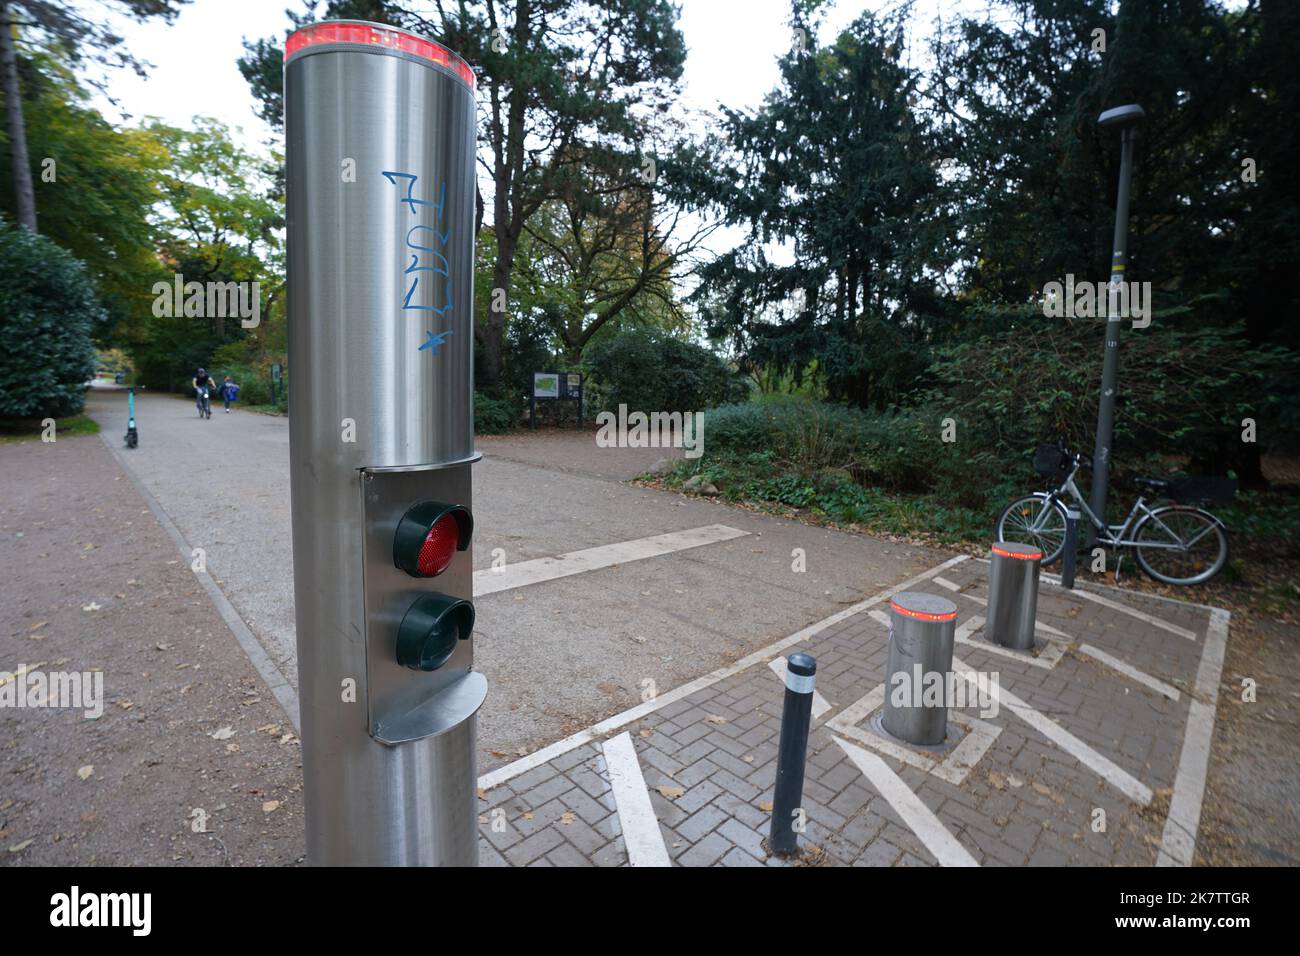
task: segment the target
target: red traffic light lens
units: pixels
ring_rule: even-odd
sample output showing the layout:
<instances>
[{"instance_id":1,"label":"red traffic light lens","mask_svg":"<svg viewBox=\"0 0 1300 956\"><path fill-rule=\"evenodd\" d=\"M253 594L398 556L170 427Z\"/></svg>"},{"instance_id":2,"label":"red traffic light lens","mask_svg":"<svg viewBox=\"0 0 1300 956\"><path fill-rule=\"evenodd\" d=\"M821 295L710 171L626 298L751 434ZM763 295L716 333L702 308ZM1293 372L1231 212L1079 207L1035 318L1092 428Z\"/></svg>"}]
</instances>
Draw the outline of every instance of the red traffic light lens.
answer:
<instances>
[{"instance_id":1,"label":"red traffic light lens","mask_svg":"<svg viewBox=\"0 0 1300 956\"><path fill-rule=\"evenodd\" d=\"M429 530L421 547L417 561L417 571L421 577L433 577L442 573L449 565L457 549L460 538L460 525L454 514L450 512L441 517Z\"/></svg>"},{"instance_id":2,"label":"red traffic light lens","mask_svg":"<svg viewBox=\"0 0 1300 956\"><path fill-rule=\"evenodd\" d=\"M472 533L473 523L469 510L461 506L432 501L425 501L412 506L401 519L395 533L393 554L395 566L417 578L432 578L445 572L453 560L456 551L464 551L468 549Z\"/></svg>"}]
</instances>

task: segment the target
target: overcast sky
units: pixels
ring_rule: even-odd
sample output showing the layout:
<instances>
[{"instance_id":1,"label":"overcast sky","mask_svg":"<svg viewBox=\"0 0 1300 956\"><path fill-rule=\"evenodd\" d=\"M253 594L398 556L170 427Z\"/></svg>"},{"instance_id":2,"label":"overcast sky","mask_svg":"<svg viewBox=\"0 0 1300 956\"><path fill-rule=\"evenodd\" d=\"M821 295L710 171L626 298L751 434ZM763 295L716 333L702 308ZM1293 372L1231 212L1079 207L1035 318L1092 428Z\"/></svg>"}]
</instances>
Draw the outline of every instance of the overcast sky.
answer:
<instances>
[{"instance_id":1,"label":"overcast sky","mask_svg":"<svg viewBox=\"0 0 1300 956\"><path fill-rule=\"evenodd\" d=\"M288 24L285 8L303 9L299 0L193 0L170 26L160 21L140 24L121 17L113 21L135 57L153 64L145 80L124 69L107 75L107 89L119 106L101 100L99 106L109 120L136 122L146 116L157 116L172 126L189 127L195 115L213 117L232 129L237 142L260 153L273 132L256 116L254 100L235 62L243 53L242 41L282 35ZM683 82L683 105L690 110L712 112L720 105L755 108L778 81L776 59L791 47L790 0L680 0L680 24L688 49ZM924 44L938 16L950 20L963 11L969 14L988 8L990 0L914 0L906 56L914 64L925 60ZM819 40L828 42L864 10L884 11L896 8L896 0L836 0L822 16ZM716 232L705 245L715 255L738 245L745 233L736 227ZM790 250L768 246L767 253L777 262L789 260ZM106 6L92 0L80 0L83 8L99 17ZM693 229L694 217L684 227Z\"/></svg>"},{"instance_id":2,"label":"overcast sky","mask_svg":"<svg viewBox=\"0 0 1300 956\"><path fill-rule=\"evenodd\" d=\"M144 80L127 71L116 71L108 76L108 89L120 105L120 112L101 103L108 118L120 121L122 110L135 120L152 114L175 126L188 127L193 115L206 115L243 130L242 143L255 147L271 134L255 113L253 100L235 62L243 52L242 40L282 35L287 23L285 7L301 8L295 0L193 0L171 26L157 21L141 25L121 18L114 21L134 55L155 65ZM685 106L713 111L720 102L730 106L756 106L777 80L776 58L790 47L789 0L683 0L680 24L689 50L684 79ZM829 40L864 9L881 10L895 5L881 0L838 0L823 19L822 39ZM941 8L947 18L960 6L971 10L973 3L917 0L912 21L916 30L926 34ZM83 0L86 11L104 8Z\"/></svg>"}]
</instances>

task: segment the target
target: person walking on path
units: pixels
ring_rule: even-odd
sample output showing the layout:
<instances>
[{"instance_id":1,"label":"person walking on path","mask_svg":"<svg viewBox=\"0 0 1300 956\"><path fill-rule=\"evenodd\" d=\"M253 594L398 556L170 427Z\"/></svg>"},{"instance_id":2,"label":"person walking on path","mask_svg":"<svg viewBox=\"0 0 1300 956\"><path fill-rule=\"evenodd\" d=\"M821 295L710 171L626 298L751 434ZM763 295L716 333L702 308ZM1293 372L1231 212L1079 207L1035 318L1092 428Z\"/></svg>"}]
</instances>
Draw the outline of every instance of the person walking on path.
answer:
<instances>
[{"instance_id":1,"label":"person walking on path","mask_svg":"<svg viewBox=\"0 0 1300 956\"><path fill-rule=\"evenodd\" d=\"M225 375L220 391L224 402L225 412L228 414L230 410L230 406L237 398L240 386L232 380L231 376Z\"/></svg>"}]
</instances>

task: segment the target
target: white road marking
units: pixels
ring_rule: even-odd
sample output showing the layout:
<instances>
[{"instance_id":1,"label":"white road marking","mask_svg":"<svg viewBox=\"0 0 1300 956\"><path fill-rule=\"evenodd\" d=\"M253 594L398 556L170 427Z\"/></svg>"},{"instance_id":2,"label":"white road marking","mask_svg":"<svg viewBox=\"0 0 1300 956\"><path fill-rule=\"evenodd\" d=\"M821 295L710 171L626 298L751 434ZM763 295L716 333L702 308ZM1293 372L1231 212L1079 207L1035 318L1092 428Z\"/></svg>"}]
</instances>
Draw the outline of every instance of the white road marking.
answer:
<instances>
[{"instance_id":1,"label":"white road marking","mask_svg":"<svg viewBox=\"0 0 1300 956\"><path fill-rule=\"evenodd\" d=\"M476 598L499 592L617 565L747 536L750 532L716 524L580 550L561 555L504 565L501 569L482 569L474 573L474 592Z\"/></svg>"},{"instance_id":2,"label":"white road marking","mask_svg":"<svg viewBox=\"0 0 1300 956\"><path fill-rule=\"evenodd\" d=\"M974 631L982 629L986 622L981 617L973 617L968 620L965 632L960 627L955 638L956 642L990 653L1012 659L1027 665L1050 670L1063 658L1065 647L1058 639L1043 636L1043 647L1037 656L1021 650L1001 646L988 639L987 634L981 639L976 639L970 636ZM1045 630L1044 625L1036 625L1036 631Z\"/></svg>"},{"instance_id":3,"label":"white road marking","mask_svg":"<svg viewBox=\"0 0 1300 956\"><path fill-rule=\"evenodd\" d=\"M1153 690L1175 701L1179 700L1181 695L1179 690L1100 649L1085 643L1078 646L1078 652L1094 658L1108 667Z\"/></svg>"},{"instance_id":4,"label":"white road marking","mask_svg":"<svg viewBox=\"0 0 1300 956\"><path fill-rule=\"evenodd\" d=\"M937 577L933 580L938 584L955 593L972 601L982 605L987 605L987 599L972 594L966 593L961 590L962 586L942 577Z\"/></svg>"},{"instance_id":5,"label":"white road marking","mask_svg":"<svg viewBox=\"0 0 1300 956\"><path fill-rule=\"evenodd\" d=\"M985 625L984 617L973 616L958 625L954 635L954 641L983 651L1007 657L1028 665L1051 670L1063 657L1064 649L1059 643L1045 638L1043 651L1036 657L1025 652L999 646L987 640L976 640L970 635ZM887 627L890 622L888 615L878 610L871 612L871 617ZM1038 624L1038 628L1046 630L1044 626Z\"/></svg>"},{"instance_id":6,"label":"white road marking","mask_svg":"<svg viewBox=\"0 0 1300 956\"><path fill-rule=\"evenodd\" d=\"M1001 686L989 684L990 693L1022 720L1088 767L1131 799L1145 806L1153 799L1152 790L1087 744ZM977 679L972 669L954 656L953 670L974 684Z\"/></svg>"},{"instance_id":7,"label":"white road marking","mask_svg":"<svg viewBox=\"0 0 1300 956\"><path fill-rule=\"evenodd\" d=\"M1001 727L950 708L947 717L953 723L966 728L967 732L959 743L940 760L941 753L914 749L881 736L859 726L884 704L885 684L881 682L866 695L827 722L827 729L902 762L936 776L958 787L996 740L1001 731Z\"/></svg>"},{"instance_id":8,"label":"white road marking","mask_svg":"<svg viewBox=\"0 0 1300 956\"><path fill-rule=\"evenodd\" d=\"M973 594L961 591L961 586L942 577L935 577L935 582L957 593L962 597L970 600L983 606L987 606L988 600ZM1035 630L1060 638L1068 642L1073 642L1073 637L1047 624L1035 621Z\"/></svg>"},{"instance_id":9,"label":"white road marking","mask_svg":"<svg viewBox=\"0 0 1300 956\"><path fill-rule=\"evenodd\" d=\"M1075 589L1072 594L1109 608L1129 615L1146 623L1193 641L1197 640L1197 634L1193 631L1171 623L1144 612L1085 590Z\"/></svg>"},{"instance_id":10,"label":"white road marking","mask_svg":"<svg viewBox=\"0 0 1300 956\"><path fill-rule=\"evenodd\" d=\"M671 863L659 824L652 805L630 733L625 732L604 742L603 750L630 867L669 867Z\"/></svg>"},{"instance_id":11,"label":"white road marking","mask_svg":"<svg viewBox=\"0 0 1300 956\"><path fill-rule=\"evenodd\" d=\"M1205 642L1195 681L1195 694L1192 698L1173 792L1156 866L1188 866L1192 864L1206 781L1219 686L1221 680L1230 616L1226 610L1212 609Z\"/></svg>"},{"instance_id":12,"label":"white road marking","mask_svg":"<svg viewBox=\"0 0 1300 956\"><path fill-rule=\"evenodd\" d=\"M478 788L487 790L582 745L593 742L672 703L759 663L763 663L792 646L808 639L839 622L868 609L902 590L906 590L944 570L969 559L964 555L959 555L899 584L891 586L862 601L775 642L741 659L589 727L479 777Z\"/></svg>"},{"instance_id":13,"label":"white road marking","mask_svg":"<svg viewBox=\"0 0 1300 956\"><path fill-rule=\"evenodd\" d=\"M811 712L813 721L817 721L828 711L832 709L832 705L822 696L820 692L814 689ZM768 663L772 670L784 684L786 680L788 667L786 656L778 656Z\"/></svg>"},{"instance_id":14,"label":"white road marking","mask_svg":"<svg viewBox=\"0 0 1300 956\"><path fill-rule=\"evenodd\" d=\"M879 756L836 737L836 742L898 814L941 865L975 867L979 865L973 857L944 826L938 818Z\"/></svg>"}]
</instances>

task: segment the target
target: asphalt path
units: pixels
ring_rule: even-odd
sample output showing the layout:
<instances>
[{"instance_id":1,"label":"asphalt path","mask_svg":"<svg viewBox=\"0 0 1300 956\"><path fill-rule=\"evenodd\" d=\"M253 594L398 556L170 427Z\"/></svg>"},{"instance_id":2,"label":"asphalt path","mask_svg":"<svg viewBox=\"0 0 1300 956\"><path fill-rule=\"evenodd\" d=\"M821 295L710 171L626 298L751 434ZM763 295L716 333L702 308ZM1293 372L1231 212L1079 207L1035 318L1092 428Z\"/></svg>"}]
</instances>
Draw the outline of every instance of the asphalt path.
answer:
<instances>
[{"instance_id":1,"label":"asphalt path","mask_svg":"<svg viewBox=\"0 0 1300 956\"><path fill-rule=\"evenodd\" d=\"M670 690L938 563L945 555L921 548L762 515L716 502L635 486L620 479L645 468L647 450L596 449L590 432L479 440L484 459L474 467L474 568L491 568L494 552L509 564L716 524L748 532L744 536L477 597L476 667L488 677L490 691L479 720L480 770L488 769L640 702L645 689ZM199 420L192 402L164 395L136 394L140 446L122 455L192 548L204 548L207 570L291 684L296 684L287 418L215 408L211 420ZM91 391L87 408L114 444L126 431L126 391L100 388ZM795 549L802 549L806 571L796 571Z\"/></svg>"}]
</instances>

